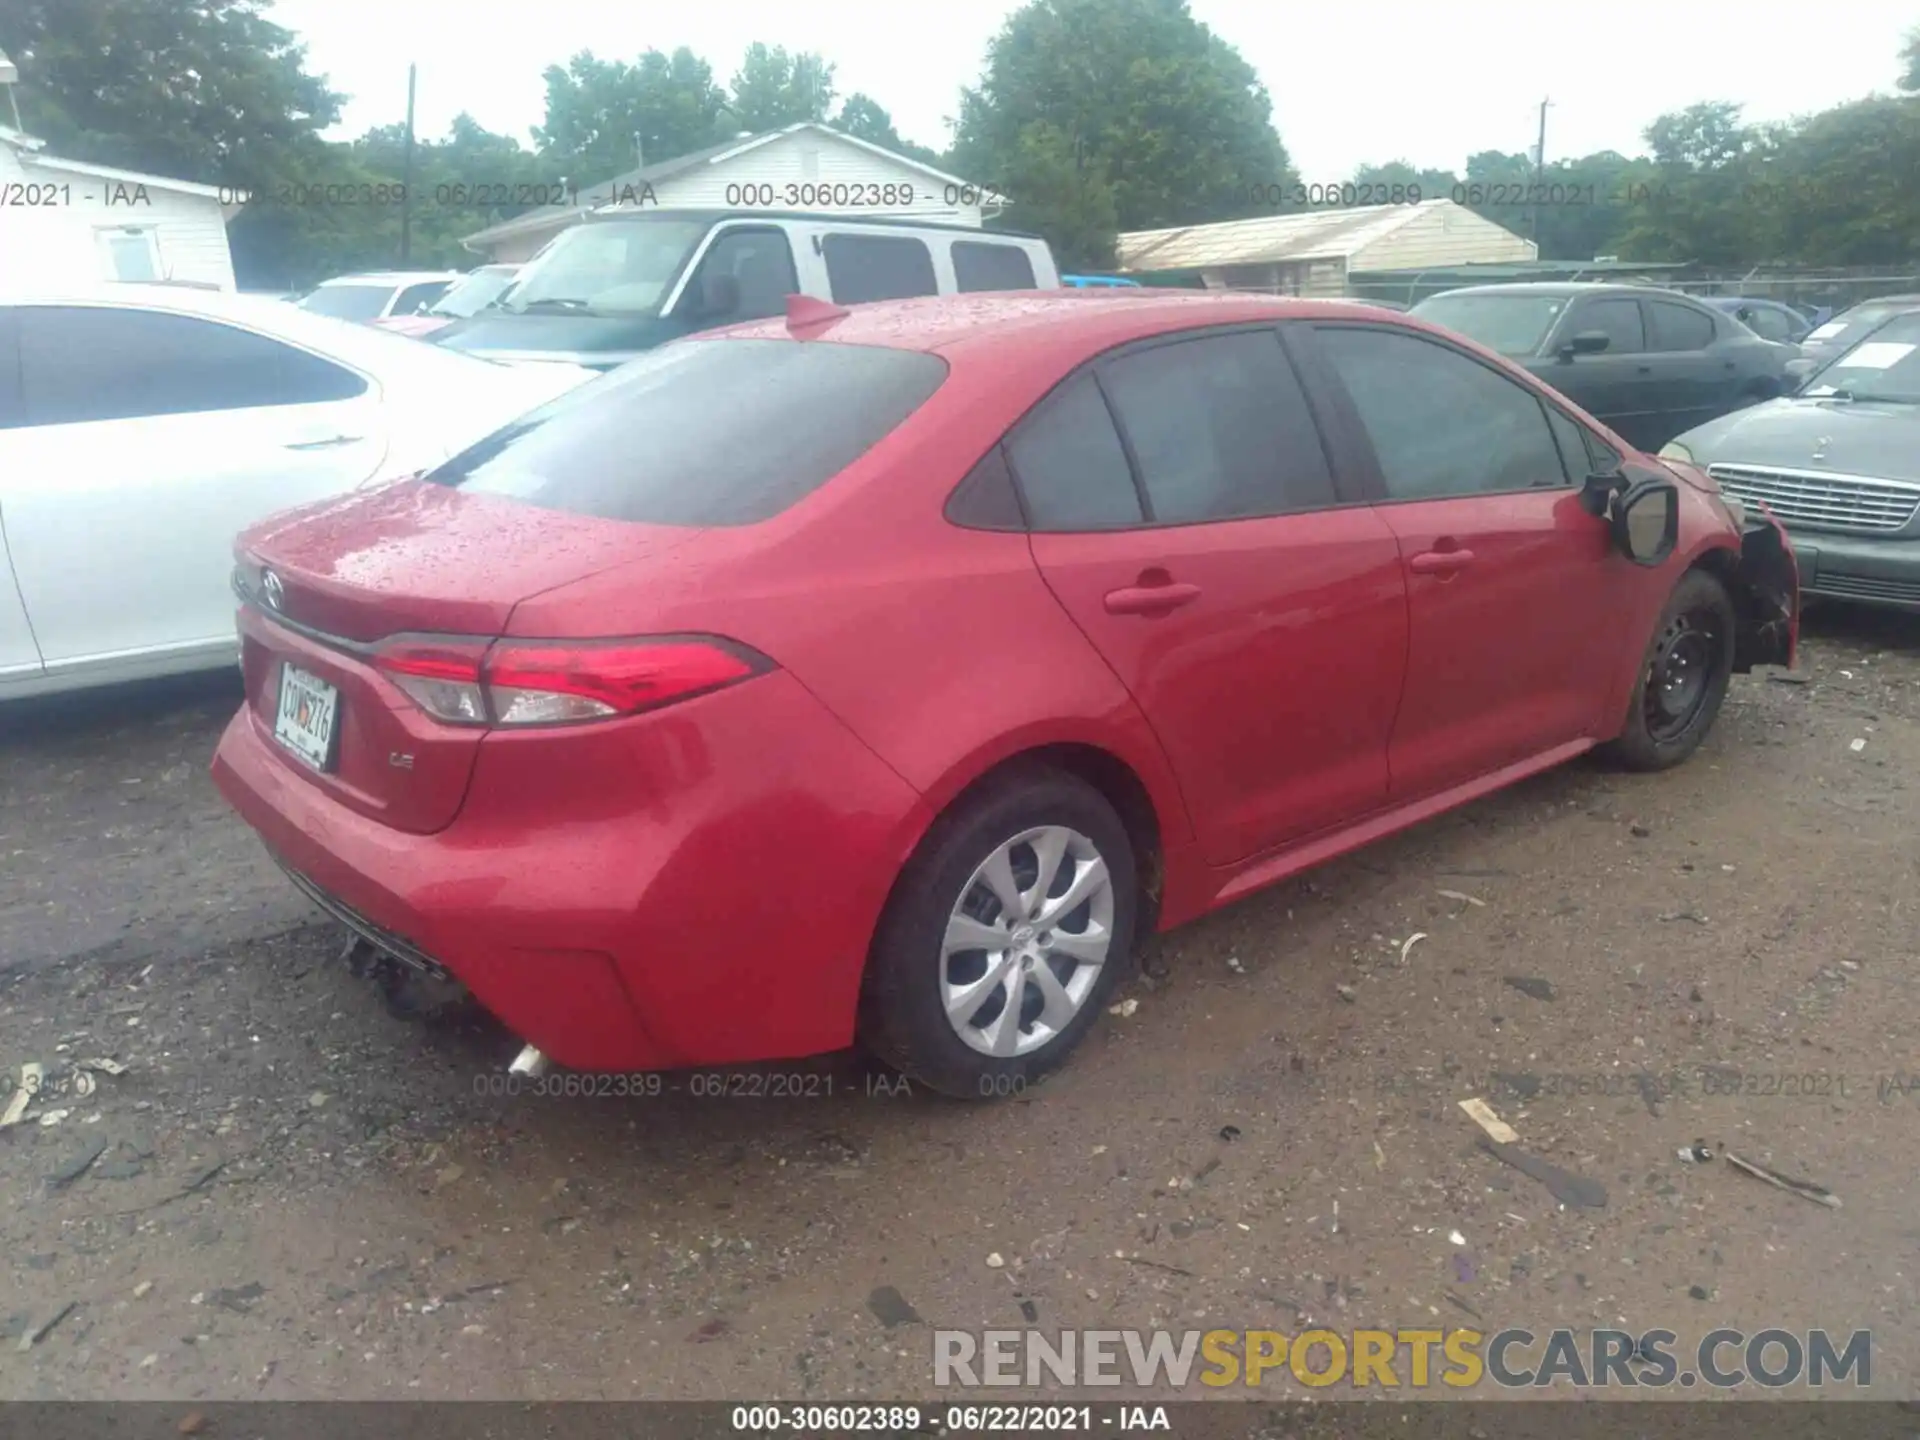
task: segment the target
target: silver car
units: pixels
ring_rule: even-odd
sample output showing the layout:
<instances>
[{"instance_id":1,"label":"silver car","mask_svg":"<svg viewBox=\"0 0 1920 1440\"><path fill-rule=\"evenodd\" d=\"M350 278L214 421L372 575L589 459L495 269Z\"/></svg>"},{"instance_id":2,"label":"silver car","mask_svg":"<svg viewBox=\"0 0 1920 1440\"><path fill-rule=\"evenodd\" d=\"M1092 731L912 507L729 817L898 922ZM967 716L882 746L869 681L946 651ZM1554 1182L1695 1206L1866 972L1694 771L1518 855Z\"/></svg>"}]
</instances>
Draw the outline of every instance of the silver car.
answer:
<instances>
[{"instance_id":1,"label":"silver car","mask_svg":"<svg viewBox=\"0 0 1920 1440\"><path fill-rule=\"evenodd\" d=\"M1748 505L1764 504L1789 532L1799 565L1802 592L1920 611L1920 308L1887 317L1811 374L1793 394L1721 417L1686 432L1661 449L1661 456L1703 467L1729 497Z\"/></svg>"}]
</instances>

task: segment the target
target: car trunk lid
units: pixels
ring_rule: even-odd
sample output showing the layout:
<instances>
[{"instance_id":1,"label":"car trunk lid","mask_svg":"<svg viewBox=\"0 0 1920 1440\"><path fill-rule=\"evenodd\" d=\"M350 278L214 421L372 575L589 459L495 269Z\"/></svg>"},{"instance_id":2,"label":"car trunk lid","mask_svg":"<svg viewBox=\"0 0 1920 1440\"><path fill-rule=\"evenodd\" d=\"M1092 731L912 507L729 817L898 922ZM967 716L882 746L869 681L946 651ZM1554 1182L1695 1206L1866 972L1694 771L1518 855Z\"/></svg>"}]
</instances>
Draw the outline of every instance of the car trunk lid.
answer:
<instances>
[{"instance_id":1,"label":"car trunk lid","mask_svg":"<svg viewBox=\"0 0 1920 1440\"><path fill-rule=\"evenodd\" d=\"M515 607L521 600L645 554L645 529L550 512L415 480L276 516L240 537L235 583L242 600L242 663L254 722L288 764L351 808L406 832L430 833L452 822L463 800L486 725L447 723L428 714L381 669L382 644L397 636L428 634L484 642L505 633Z\"/></svg>"}]
</instances>

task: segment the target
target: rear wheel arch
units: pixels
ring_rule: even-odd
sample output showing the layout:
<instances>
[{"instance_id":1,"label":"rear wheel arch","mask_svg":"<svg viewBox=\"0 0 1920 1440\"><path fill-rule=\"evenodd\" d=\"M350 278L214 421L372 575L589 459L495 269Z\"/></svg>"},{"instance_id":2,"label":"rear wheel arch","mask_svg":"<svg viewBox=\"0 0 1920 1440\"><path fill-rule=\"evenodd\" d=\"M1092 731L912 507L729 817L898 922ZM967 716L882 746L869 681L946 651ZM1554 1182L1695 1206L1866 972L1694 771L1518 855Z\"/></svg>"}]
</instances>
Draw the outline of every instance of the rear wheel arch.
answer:
<instances>
[{"instance_id":1,"label":"rear wheel arch","mask_svg":"<svg viewBox=\"0 0 1920 1440\"><path fill-rule=\"evenodd\" d=\"M1135 853L1140 885L1140 934L1152 934L1161 896L1168 820L1136 766L1109 748L1082 741L1056 741L1032 745L994 759L975 770L952 774L923 796L922 822L907 839L900 858L902 870L941 818L971 797L1022 771L1051 770L1070 774L1091 786L1114 808L1127 832Z\"/></svg>"}]
</instances>

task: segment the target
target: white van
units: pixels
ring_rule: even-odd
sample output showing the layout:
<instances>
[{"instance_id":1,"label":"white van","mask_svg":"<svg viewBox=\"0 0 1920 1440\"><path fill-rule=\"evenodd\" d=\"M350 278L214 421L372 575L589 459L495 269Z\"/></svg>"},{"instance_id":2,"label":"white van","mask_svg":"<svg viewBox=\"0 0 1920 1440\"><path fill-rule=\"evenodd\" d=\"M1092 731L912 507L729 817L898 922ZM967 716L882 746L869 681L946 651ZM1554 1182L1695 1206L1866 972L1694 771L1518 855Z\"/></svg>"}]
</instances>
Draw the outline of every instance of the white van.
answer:
<instances>
[{"instance_id":1,"label":"white van","mask_svg":"<svg viewBox=\"0 0 1920 1440\"><path fill-rule=\"evenodd\" d=\"M1061 283L1049 246L1040 237L941 223L808 213L675 210L620 206L603 208L554 238L526 264L500 302L431 334L428 341L502 360L555 360L607 370L679 335L784 313L788 295L799 293L843 304L924 295L1059 288Z\"/></svg>"}]
</instances>

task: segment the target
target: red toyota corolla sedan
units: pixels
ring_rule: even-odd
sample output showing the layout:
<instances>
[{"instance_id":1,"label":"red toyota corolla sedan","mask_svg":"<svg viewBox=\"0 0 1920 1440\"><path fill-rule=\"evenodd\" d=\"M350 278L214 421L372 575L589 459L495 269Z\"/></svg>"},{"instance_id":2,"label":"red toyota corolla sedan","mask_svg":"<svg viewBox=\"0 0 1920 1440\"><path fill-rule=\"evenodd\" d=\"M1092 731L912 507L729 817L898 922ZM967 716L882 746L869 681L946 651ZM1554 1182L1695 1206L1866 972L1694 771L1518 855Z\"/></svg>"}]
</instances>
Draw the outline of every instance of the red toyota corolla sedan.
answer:
<instances>
[{"instance_id":1,"label":"red toyota corolla sedan","mask_svg":"<svg viewBox=\"0 0 1920 1440\"><path fill-rule=\"evenodd\" d=\"M1793 660L1799 598L1790 549L1770 519L1745 517L1699 470L1646 458L1517 368L1447 332L1363 305L1189 293L1086 291L888 302L850 311L795 298L788 316L670 344L514 424L422 478L274 518L240 538L236 578L249 700L219 745L216 782L308 894L388 956L455 977L530 1044L521 1063L632 1071L797 1056L863 1043L912 1078L961 1097L997 1094L1059 1062L1094 1022L1144 930L1171 927L1302 869L1604 744L1625 765L1654 770L1685 759L1713 723L1732 671Z\"/></svg>"}]
</instances>

